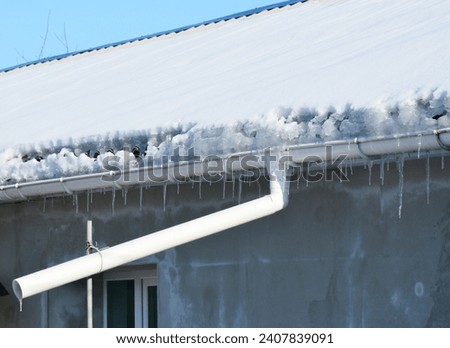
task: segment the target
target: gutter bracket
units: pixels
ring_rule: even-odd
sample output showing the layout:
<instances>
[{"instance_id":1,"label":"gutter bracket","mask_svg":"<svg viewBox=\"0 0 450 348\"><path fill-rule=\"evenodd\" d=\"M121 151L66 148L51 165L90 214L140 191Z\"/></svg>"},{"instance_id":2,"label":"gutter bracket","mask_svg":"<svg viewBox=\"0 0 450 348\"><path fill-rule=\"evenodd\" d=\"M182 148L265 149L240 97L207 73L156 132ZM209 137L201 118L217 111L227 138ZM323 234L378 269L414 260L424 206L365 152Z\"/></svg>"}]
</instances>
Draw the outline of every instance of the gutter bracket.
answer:
<instances>
[{"instance_id":1,"label":"gutter bracket","mask_svg":"<svg viewBox=\"0 0 450 348\"><path fill-rule=\"evenodd\" d=\"M442 149L446 151L450 151L450 145L445 144L442 140L440 136L442 132L435 130L434 133L436 136L437 142Z\"/></svg>"},{"instance_id":2,"label":"gutter bracket","mask_svg":"<svg viewBox=\"0 0 450 348\"><path fill-rule=\"evenodd\" d=\"M369 156L362 151L361 146L361 142L357 139L359 138L355 138L354 141L354 142L356 145L359 153L361 157L361 158L366 159L370 159L370 156Z\"/></svg>"},{"instance_id":3,"label":"gutter bracket","mask_svg":"<svg viewBox=\"0 0 450 348\"><path fill-rule=\"evenodd\" d=\"M17 184L16 182L15 187L18 193L23 199L28 201L28 198L20 191L20 187L18 183Z\"/></svg>"},{"instance_id":4,"label":"gutter bracket","mask_svg":"<svg viewBox=\"0 0 450 348\"><path fill-rule=\"evenodd\" d=\"M4 192L3 193L8 199L13 201L14 200L6 191L3 186L1 188L0 186L0 191Z\"/></svg>"},{"instance_id":5,"label":"gutter bracket","mask_svg":"<svg viewBox=\"0 0 450 348\"><path fill-rule=\"evenodd\" d=\"M64 179L62 176L59 180L62 185L64 189L67 194L72 195L73 193L74 192L70 190L67 186L64 181Z\"/></svg>"}]
</instances>

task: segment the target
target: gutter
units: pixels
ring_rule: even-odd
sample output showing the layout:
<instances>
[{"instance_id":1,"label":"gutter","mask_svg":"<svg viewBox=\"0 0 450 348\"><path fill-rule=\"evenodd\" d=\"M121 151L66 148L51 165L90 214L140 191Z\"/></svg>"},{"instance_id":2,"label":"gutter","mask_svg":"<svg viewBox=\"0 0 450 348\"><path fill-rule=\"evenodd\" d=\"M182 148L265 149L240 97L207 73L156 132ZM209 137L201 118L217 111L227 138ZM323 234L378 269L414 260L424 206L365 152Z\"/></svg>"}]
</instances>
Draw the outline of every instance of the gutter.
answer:
<instances>
[{"instance_id":1,"label":"gutter","mask_svg":"<svg viewBox=\"0 0 450 348\"><path fill-rule=\"evenodd\" d=\"M114 171L83 175L0 186L0 204L29 200L44 197L71 195L80 193L120 189L148 183L155 185L161 185L182 182L187 178L202 177L208 173L208 162L181 162L167 164L161 167L147 167L132 169L126 172ZM384 155L407 154L417 154L419 158L421 152L435 152L450 151L450 127L429 132L382 138L355 139L351 141L335 141L317 144L308 144L285 147L281 151L285 156L289 156L287 162L294 167L299 164L305 163L332 162L344 157L352 160L353 165L366 162ZM213 159L215 173L228 174L238 171L249 170L248 164L238 160L246 157L253 158L251 162L251 169L265 170L267 163L263 160L264 152L246 152ZM152 174L152 178L147 175L150 170Z\"/></svg>"},{"instance_id":2,"label":"gutter","mask_svg":"<svg viewBox=\"0 0 450 348\"><path fill-rule=\"evenodd\" d=\"M165 229L147 235L92 254L87 255L13 280L13 290L22 305L23 299L65 284L91 276L116 267L154 254L249 222L275 213L286 207L288 203L288 193L289 185L286 181L286 170L271 170L270 194L248 202Z\"/></svg>"}]
</instances>

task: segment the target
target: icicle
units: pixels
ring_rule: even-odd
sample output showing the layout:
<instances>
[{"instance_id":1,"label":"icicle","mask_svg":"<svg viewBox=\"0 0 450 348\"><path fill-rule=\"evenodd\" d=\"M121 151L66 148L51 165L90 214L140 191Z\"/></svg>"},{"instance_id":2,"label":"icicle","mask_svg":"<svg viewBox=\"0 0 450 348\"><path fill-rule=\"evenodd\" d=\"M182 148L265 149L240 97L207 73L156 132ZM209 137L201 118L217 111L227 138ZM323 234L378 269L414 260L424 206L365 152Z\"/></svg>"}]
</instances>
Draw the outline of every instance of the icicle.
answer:
<instances>
[{"instance_id":1,"label":"icicle","mask_svg":"<svg viewBox=\"0 0 450 348\"><path fill-rule=\"evenodd\" d=\"M384 184L384 180L385 176L384 165L385 159L384 156L381 160L380 165L380 177L382 187Z\"/></svg>"},{"instance_id":2,"label":"icicle","mask_svg":"<svg viewBox=\"0 0 450 348\"><path fill-rule=\"evenodd\" d=\"M418 146L418 157L416 158L420 159L421 153L422 139L422 135L420 134L417 136L419 137Z\"/></svg>"},{"instance_id":3,"label":"icicle","mask_svg":"<svg viewBox=\"0 0 450 348\"><path fill-rule=\"evenodd\" d=\"M397 163L397 167L399 175L399 199L398 214L400 220L402 216L403 196L404 175L404 173L403 175L404 165L404 158L403 153L398 160Z\"/></svg>"},{"instance_id":4,"label":"icicle","mask_svg":"<svg viewBox=\"0 0 450 348\"><path fill-rule=\"evenodd\" d=\"M93 198L94 194L92 190L91 189L90 199L90 203L93 204Z\"/></svg>"},{"instance_id":5,"label":"icicle","mask_svg":"<svg viewBox=\"0 0 450 348\"><path fill-rule=\"evenodd\" d=\"M235 177L233 173L232 174L232 196L234 200L235 194Z\"/></svg>"},{"instance_id":6,"label":"icicle","mask_svg":"<svg viewBox=\"0 0 450 348\"><path fill-rule=\"evenodd\" d=\"M124 189L124 195L123 193L124 201L124 205L127 206L127 199L128 189Z\"/></svg>"},{"instance_id":7,"label":"icicle","mask_svg":"<svg viewBox=\"0 0 450 348\"><path fill-rule=\"evenodd\" d=\"M242 180L239 180L238 193L238 204L242 203L241 202L242 186Z\"/></svg>"},{"instance_id":8,"label":"icicle","mask_svg":"<svg viewBox=\"0 0 450 348\"><path fill-rule=\"evenodd\" d=\"M143 187L144 186L140 185L140 191L139 210L142 211L143 203Z\"/></svg>"},{"instance_id":9,"label":"icicle","mask_svg":"<svg viewBox=\"0 0 450 348\"><path fill-rule=\"evenodd\" d=\"M225 200L226 196L226 180L227 178L225 173L224 172L223 187L223 200Z\"/></svg>"},{"instance_id":10,"label":"icicle","mask_svg":"<svg viewBox=\"0 0 450 348\"><path fill-rule=\"evenodd\" d=\"M43 213L46 213L46 197L44 197L43 202Z\"/></svg>"},{"instance_id":11,"label":"icicle","mask_svg":"<svg viewBox=\"0 0 450 348\"><path fill-rule=\"evenodd\" d=\"M350 161L350 172L352 176L353 174L353 158L351 158Z\"/></svg>"},{"instance_id":12,"label":"icicle","mask_svg":"<svg viewBox=\"0 0 450 348\"><path fill-rule=\"evenodd\" d=\"M73 204L76 208L76 214L78 214L79 209L78 200L78 196L79 195L75 194L73 196Z\"/></svg>"},{"instance_id":13,"label":"icicle","mask_svg":"<svg viewBox=\"0 0 450 348\"><path fill-rule=\"evenodd\" d=\"M430 157L429 153L427 153L426 164L426 186L427 204L431 203L430 202Z\"/></svg>"},{"instance_id":14,"label":"icicle","mask_svg":"<svg viewBox=\"0 0 450 348\"><path fill-rule=\"evenodd\" d=\"M389 171L390 171L390 162L388 157L387 160L388 158L386 165L386 170Z\"/></svg>"},{"instance_id":15,"label":"icicle","mask_svg":"<svg viewBox=\"0 0 450 348\"><path fill-rule=\"evenodd\" d=\"M202 197L202 180L200 179L199 183L199 187L198 192L199 190L199 198L201 201Z\"/></svg>"},{"instance_id":16,"label":"icicle","mask_svg":"<svg viewBox=\"0 0 450 348\"><path fill-rule=\"evenodd\" d=\"M116 215L115 214L115 201L116 191L114 188L112 191L112 216Z\"/></svg>"},{"instance_id":17,"label":"icicle","mask_svg":"<svg viewBox=\"0 0 450 348\"><path fill-rule=\"evenodd\" d=\"M301 174L299 170L297 181L296 179L297 190L299 190L300 184Z\"/></svg>"},{"instance_id":18,"label":"icicle","mask_svg":"<svg viewBox=\"0 0 450 348\"><path fill-rule=\"evenodd\" d=\"M259 182L259 180L256 181L258 188L258 192L260 198L261 196L261 186Z\"/></svg>"},{"instance_id":19,"label":"icicle","mask_svg":"<svg viewBox=\"0 0 450 348\"><path fill-rule=\"evenodd\" d=\"M309 166L308 164L306 171L306 178L305 176L306 186L308 189L309 185Z\"/></svg>"},{"instance_id":20,"label":"icicle","mask_svg":"<svg viewBox=\"0 0 450 348\"><path fill-rule=\"evenodd\" d=\"M176 186L177 184L177 192L176 190L178 196L180 192L180 184L178 180Z\"/></svg>"},{"instance_id":21,"label":"icicle","mask_svg":"<svg viewBox=\"0 0 450 348\"><path fill-rule=\"evenodd\" d=\"M86 193L87 200L86 201L86 211L89 212L89 210L90 196L89 189Z\"/></svg>"},{"instance_id":22,"label":"icicle","mask_svg":"<svg viewBox=\"0 0 450 348\"><path fill-rule=\"evenodd\" d=\"M163 190L163 210L165 213L166 209L166 204L167 188L167 183L164 183Z\"/></svg>"},{"instance_id":23,"label":"icicle","mask_svg":"<svg viewBox=\"0 0 450 348\"><path fill-rule=\"evenodd\" d=\"M371 186L372 182L372 173L373 161L370 161L368 165L369 175L369 186Z\"/></svg>"},{"instance_id":24,"label":"icicle","mask_svg":"<svg viewBox=\"0 0 450 348\"><path fill-rule=\"evenodd\" d=\"M442 152L441 159L441 170L443 170L445 166L444 157L444 152Z\"/></svg>"},{"instance_id":25,"label":"icicle","mask_svg":"<svg viewBox=\"0 0 450 348\"><path fill-rule=\"evenodd\" d=\"M23 310L23 302L24 301L20 300L19 301L20 312L24 311Z\"/></svg>"}]
</instances>

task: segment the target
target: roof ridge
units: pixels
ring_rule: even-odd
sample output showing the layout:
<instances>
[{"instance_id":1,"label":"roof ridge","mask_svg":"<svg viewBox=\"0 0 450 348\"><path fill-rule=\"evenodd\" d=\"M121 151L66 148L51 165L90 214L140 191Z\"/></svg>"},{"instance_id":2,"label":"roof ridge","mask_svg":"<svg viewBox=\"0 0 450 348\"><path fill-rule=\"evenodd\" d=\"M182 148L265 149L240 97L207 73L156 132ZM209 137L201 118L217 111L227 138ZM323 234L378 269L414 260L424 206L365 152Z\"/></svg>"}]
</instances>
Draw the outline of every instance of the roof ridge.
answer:
<instances>
[{"instance_id":1,"label":"roof ridge","mask_svg":"<svg viewBox=\"0 0 450 348\"><path fill-rule=\"evenodd\" d=\"M112 47L120 46L126 44L149 39L170 34L183 32L187 30L199 27L205 25L215 24L221 22L227 21L231 19L236 19L244 17L248 17L265 11L269 11L273 9L286 7L301 3L307 2L309 0L289 0L252 9L213 19L194 24L159 32L130 39L115 42L95 47L48 57L15 65L10 67L0 68L0 73L4 73L21 68L57 60L59 60L77 55L91 52Z\"/></svg>"}]
</instances>

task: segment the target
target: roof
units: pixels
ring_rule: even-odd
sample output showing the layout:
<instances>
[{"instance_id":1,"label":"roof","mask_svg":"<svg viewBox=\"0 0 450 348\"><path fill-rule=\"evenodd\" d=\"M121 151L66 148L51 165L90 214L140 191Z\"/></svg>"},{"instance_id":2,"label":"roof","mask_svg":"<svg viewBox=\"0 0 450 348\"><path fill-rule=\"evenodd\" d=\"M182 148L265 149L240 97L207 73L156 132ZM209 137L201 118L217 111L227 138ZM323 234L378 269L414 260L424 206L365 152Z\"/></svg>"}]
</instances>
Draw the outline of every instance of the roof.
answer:
<instances>
[{"instance_id":1,"label":"roof","mask_svg":"<svg viewBox=\"0 0 450 348\"><path fill-rule=\"evenodd\" d=\"M56 60L60 60L68 57L108 48L114 47L130 43L167 35L182 32L190 29L226 21L243 17L247 17L265 11L269 11L276 8L280 8L308 1L309 0L289 0L245 11L209 20L194 24L159 32L130 39L115 42L95 47L62 54L43 58L32 61L23 62L14 66L4 68L0 68L0 72L5 72L33 65L39 64Z\"/></svg>"},{"instance_id":2,"label":"roof","mask_svg":"<svg viewBox=\"0 0 450 348\"><path fill-rule=\"evenodd\" d=\"M261 149L268 146L301 144L353 138L412 133L449 126L450 54L450 2L443 0L373 0L369 1L347 0L311 0L304 3L292 1L242 14L172 31L46 60L44 64L34 63L0 73L0 183L27 181L102 170L91 156L97 149L102 153L111 147L116 151L125 146L137 146L148 156L165 155L177 147L187 150L193 148L202 155L214 155ZM42 155L43 161L27 161L36 154ZM89 150L89 156L77 156Z\"/></svg>"}]
</instances>

